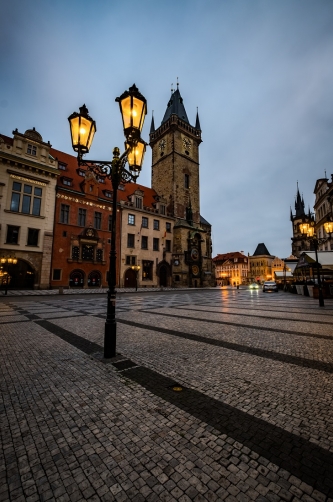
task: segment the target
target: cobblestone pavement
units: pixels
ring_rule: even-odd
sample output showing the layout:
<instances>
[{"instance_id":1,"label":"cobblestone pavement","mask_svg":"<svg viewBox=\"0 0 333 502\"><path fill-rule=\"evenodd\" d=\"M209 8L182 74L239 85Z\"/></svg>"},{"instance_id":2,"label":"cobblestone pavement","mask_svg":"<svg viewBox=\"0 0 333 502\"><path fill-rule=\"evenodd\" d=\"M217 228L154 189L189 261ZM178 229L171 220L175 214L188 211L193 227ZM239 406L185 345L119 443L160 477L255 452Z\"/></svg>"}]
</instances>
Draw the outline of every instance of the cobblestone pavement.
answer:
<instances>
[{"instance_id":1,"label":"cobblestone pavement","mask_svg":"<svg viewBox=\"0 0 333 502\"><path fill-rule=\"evenodd\" d=\"M264 295L261 291L209 289L178 292L160 292L119 296L117 303L118 334L117 339L117 358L103 360L103 346L106 298L98 295L65 296L11 297L0 299L0 391L0 501L175 501L179 502L200 501L333 501L333 300L325 300L325 307L321 309L315 299L281 292Z\"/></svg>"}]
</instances>

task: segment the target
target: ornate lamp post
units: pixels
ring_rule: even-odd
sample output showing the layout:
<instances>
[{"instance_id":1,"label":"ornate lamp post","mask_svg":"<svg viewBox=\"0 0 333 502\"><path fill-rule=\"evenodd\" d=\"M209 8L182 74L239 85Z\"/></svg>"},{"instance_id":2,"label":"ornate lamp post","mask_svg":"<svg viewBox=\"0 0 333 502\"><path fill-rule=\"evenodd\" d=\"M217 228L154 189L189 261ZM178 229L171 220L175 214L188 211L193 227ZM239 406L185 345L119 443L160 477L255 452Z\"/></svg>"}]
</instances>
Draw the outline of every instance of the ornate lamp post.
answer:
<instances>
[{"instance_id":1,"label":"ornate lamp post","mask_svg":"<svg viewBox=\"0 0 333 502\"><path fill-rule=\"evenodd\" d=\"M15 256L2 256L0 259L0 275L2 284L4 284L5 288L5 295L7 295L9 282L10 282L10 276L7 270L5 272L4 267L4 265L16 265L18 260Z\"/></svg>"},{"instance_id":2,"label":"ornate lamp post","mask_svg":"<svg viewBox=\"0 0 333 502\"><path fill-rule=\"evenodd\" d=\"M141 267L138 265L133 265L132 267L131 265L132 271L133 269L136 273L136 290L137 292L138 284L138 274Z\"/></svg>"},{"instance_id":3,"label":"ornate lamp post","mask_svg":"<svg viewBox=\"0 0 333 502\"><path fill-rule=\"evenodd\" d=\"M83 160L83 155L89 152L96 129L96 123L89 115L87 107L83 105L78 113L74 112L69 118L72 146L77 155L79 166L84 165L100 176L111 180L113 191L111 231L111 245L107 299L107 315L105 324L104 347L104 358L116 357L116 337L117 333L116 314L116 230L117 204L117 191L120 183L133 181L135 182L141 171L146 144L141 138L141 133L147 109L146 100L134 84L116 100L119 104L122 117L125 139L125 151L121 156L118 147L113 149L113 157L112 161ZM125 169L126 162L129 166L129 170Z\"/></svg>"},{"instance_id":4,"label":"ornate lamp post","mask_svg":"<svg viewBox=\"0 0 333 502\"><path fill-rule=\"evenodd\" d=\"M317 275L319 294L319 306L324 307L324 301L320 274L320 270L318 258L318 247L329 239L331 238L331 234L333 231L333 223L329 221L324 224L325 231L329 234L329 238L317 238L314 227L314 221L309 222L311 223L305 222L299 224L300 231L305 237L307 239L312 243L315 253L316 263Z\"/></svg>"}]
</instances>

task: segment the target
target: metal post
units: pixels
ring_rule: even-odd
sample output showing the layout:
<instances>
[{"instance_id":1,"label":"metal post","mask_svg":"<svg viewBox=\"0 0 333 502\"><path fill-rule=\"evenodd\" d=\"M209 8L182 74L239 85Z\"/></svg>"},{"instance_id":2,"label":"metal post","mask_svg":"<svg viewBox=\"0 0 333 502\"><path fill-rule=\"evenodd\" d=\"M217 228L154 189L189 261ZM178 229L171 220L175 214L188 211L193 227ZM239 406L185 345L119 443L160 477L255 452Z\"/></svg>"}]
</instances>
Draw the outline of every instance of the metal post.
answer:
<instances>
[{"instance_id":1,"label":"metal post","mask_svg":"<svg viewBox=\"0 0 333 502\"><path fill-rule=\"evenodd\" d=\"M314 239L313 244L314 242L315 255L316 259L317 277L318 281L319 299L319 306L322 307L324 306L324 300L323 296L322 285L320 275L319 263L318 258L318 252L317 254L318 247L318 243L317 239Z\"/></svg>"},{"instance_id":2,"label":"metal post","mask_svg":"<svg viewBox=\"0 0 333 502\"><path fill-rule=\"evenodd\" d=\"M107 316L105 324L104 349L104 358L111 358L116 356L116 339L117 335L116 312L116 237L117 233L116 229L117 215L117 192L119 184L118 169L118 164L116 161L113 167L116 172L112 172L111 178L113 189L113 199L111 225L111 246L109 267L108 284L109 288L107 294Z\"/></svg>"}]
</instances>

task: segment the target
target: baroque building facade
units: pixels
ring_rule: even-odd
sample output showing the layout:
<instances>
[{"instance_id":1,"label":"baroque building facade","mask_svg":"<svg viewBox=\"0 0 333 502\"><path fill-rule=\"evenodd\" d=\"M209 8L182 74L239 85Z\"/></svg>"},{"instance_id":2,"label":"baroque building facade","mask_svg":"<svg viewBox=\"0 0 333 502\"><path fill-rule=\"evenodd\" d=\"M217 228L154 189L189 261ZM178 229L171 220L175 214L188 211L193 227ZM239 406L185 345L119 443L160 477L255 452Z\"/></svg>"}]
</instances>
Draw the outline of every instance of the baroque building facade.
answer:
<instances>
[{"instance_id":1,"label":"baroque building facade","mask_svg":"<svg viewBox=\"0 0 333 502\"><path fill-rule=\"evenodd\" d=\"M213 286L215 282L213 271L211 233L211 226L200 214L199 156L199 146L202 141L199 118L197 112L195 127L190 124L178 87L172 94L168 103L161 125L156 129L153 117L150 132L150 145L152 149L152 187L166 202L167 211L176 219L173 228L172 268L172 285L176 287L198 287Z\"/></svg>"},{"instance_id":2,"label":"baroque building facade","mask_svg":"<svg viewBox=\"0 0 333 502\"><path fill-rule=\"evenodd\" d=\"M216 285L220 286L224 286L229 285L238 286L242 284L247 284L248 280L249 262L248 257L241 252L231 252L223 254L218 254L213 260L215 267L215 271Z\"/></svg>"},{"instance_id":3,"label":"baroque building facade","mask_svg":"<svg viewBox=\"0 0 333 502\"><path fill-rule=\"evenodd\" d=\"M0 269L0 281L7 280L9 287L19 289L48 288L50 283L51 257L54 223L55 190L58 173L58 165L56 159L52 156L50 142L44 142L41 135L34 128L21 133L16 128L12 138L1 134L0 140L0 256L3 262ZM9 264L4 261L9 257L14 257L16 263Z\"/></svg>"},{"instance_id":4,"label":"baroque building facade","mask_svg":"<svg viewBox=\"0 0 333 502\"><path fill-rule=\"evenodd\" d=\"M314 188L315 200L314 208L315 214L315 226L316 234L318 238L326 239L330 236L325 232L324 223L328 221L333 221L333 173L330 181L326 176L317 180ZM326 251L333 250L333 243L330 239L318 245L318 251Z\"/></svg>"},{"instance_id":5,"label":"baroque building facade","mask_svg":"<svg viewBox=\"0 0 333 502\"><path fill-rule=\"evenodd\" d=\"M253 255L249 256L249 274L251 282L263 283L265 281L274 280L273 271L272 267L275 257L276 256L270 255L268 250L264 243L259 243Z\"/></svg>"}]
</instances>

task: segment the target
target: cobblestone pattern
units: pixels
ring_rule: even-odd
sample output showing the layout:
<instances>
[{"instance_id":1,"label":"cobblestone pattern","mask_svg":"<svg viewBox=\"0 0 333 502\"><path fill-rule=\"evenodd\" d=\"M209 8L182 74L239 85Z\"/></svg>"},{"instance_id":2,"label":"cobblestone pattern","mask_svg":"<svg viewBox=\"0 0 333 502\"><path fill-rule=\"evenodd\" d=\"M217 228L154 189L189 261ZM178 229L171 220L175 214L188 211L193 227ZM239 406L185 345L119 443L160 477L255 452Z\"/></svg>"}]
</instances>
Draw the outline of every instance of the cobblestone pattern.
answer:
<instances>
[{"instance_id":1,"label":"cobblestone pattern","mask_svg":"<svg viewBox=\"0 0 333 502\"><path fill-rule=\"evenodd\" d=\"M333 378L330 372L206 343L210 339L233 343L246 347L263 348L273 353L332 364L333 330L327 329L333 321L333 301L325 301L325 309L319 309L312 299L282 293L278 295L253 294L249 291L232 291L211 290L122 297L118 301L117 310L120 321L136 322L140 327L118 322L118 357L104 365L101 359L104 331L106 300L102 297L21 299L10 298L0 305L0 377L1 397L0 502L52 500L63 501L106 500L128 501L281 501L333 501L333 412L332 408ZM178 394L169 389L172 382L184 386L184 391ZM287 333L288 319L296 330L308 336ZM200 342L173 333L197 335ZM277 332L265 330L268 321ZM261 317L243 316L244 311ZM226 324L232 318L234 325Z\"/></svg>"}]
</instances>

